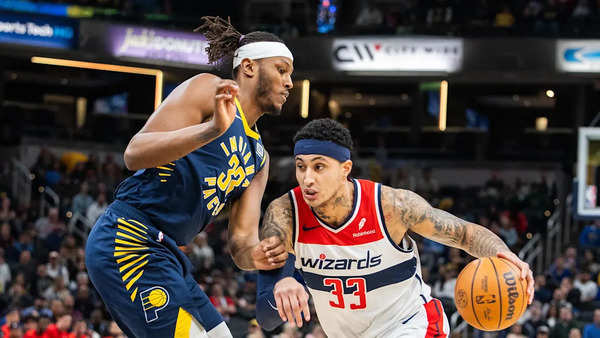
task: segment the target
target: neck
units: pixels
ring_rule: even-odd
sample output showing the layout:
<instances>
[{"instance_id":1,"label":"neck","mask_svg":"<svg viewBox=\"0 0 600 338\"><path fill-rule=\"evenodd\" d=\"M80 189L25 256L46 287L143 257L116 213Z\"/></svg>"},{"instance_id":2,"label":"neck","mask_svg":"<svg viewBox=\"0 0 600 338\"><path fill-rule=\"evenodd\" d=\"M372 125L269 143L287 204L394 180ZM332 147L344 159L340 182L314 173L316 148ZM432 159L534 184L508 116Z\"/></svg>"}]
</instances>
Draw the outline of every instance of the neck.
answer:
<instances>
[{"instance_id":1,"label":"neck","mask_svg":"<svg viewBox=\"0 0 600 338\"><path fill-rule=\"evenodd\" d=\"M334 196L320 206L314 209L314 211L319 217L330 225L336 227L341 225L348 217L353 210L352 209L354 202L354 183L350 181L346 181L342 188L338 190Z\"/></svg>"},{"instance_id":2,"label":"neck","mask_svg":"<svg viewBox=\"0 0 600 338\"><path fill-rule=\"evenodd\" d=\"M260 110L258 105L254 97L254 92L250 88L250 86L240 86L238 99L242 108L245 117L249 127L253 127L257 121L259 117L263 114Z\"/></svg>"}]
</instances>

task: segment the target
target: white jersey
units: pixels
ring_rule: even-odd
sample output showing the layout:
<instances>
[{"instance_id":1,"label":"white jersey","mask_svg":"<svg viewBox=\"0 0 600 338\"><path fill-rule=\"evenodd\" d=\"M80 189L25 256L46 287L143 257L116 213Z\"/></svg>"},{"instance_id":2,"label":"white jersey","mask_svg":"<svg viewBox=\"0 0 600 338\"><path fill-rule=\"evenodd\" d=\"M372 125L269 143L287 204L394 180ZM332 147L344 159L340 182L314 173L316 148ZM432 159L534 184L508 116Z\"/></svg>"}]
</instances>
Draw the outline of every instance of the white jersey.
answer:
<instances>
[{"instance_id":1,"label":"white jersey","mask_svg":"<svg viewBox=\"0 0 600 338\"><path fill-rule=\"evenodd\" d=\"M294 210L294 248L296 255L295 267L300 271L312 296L320 324L329 337L445 337L448 333L448 322L443 313L441 302L430 297L430 287L422 281L419 257L415 242L407 235L400 245L393 242L386 228L381 207L381 184L363 180L353 180L355 187L353 212L341 226L333 228L320 219L304 201L300 188L296 188L289 192Z\"/></svg>"}]
</instances>

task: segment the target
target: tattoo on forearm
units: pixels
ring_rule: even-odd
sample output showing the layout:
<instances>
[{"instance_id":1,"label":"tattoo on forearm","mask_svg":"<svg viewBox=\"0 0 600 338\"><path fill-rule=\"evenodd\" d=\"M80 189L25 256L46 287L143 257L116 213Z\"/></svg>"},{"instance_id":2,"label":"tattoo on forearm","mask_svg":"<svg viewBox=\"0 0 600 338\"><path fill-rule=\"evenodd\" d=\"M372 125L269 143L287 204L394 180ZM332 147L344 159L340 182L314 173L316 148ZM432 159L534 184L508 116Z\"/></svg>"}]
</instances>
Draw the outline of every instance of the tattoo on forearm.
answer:
<instances>
[{"instance_id":1,"label":"tattoo on forearm","mask_svg":"<svg viewBox=\"0 0 600 338\"><path fill-rule=\"evenodd\" d=\"M478 225L473 225L473 230L471 235L470 246L466 249L470 254L476 257L483 257L494 256L500 251L510 251L506 244L495 234L488 229Z\"/></svg>"},{"instance_id":2,"label":"tattoo on forearm","mask_svg":"<svg viewBox=\"0 0 600 338\"><path fill-rule=\"evenodd\" d=\"M272 201L265 213L261 229L259 235L260 240L270 237L275 236L279 237L285 243L288 248L291 248L292 236L292 216L293 218L291 203L288 197L286 196Z\"/></svg>"},{"instance_id":3,"label":"tattoo on forearm","mask_svg":"<svg viewBox=\"0 0 600 338\"><path fill-rule=\"evenodd\" d=\"M417 194L409 191L401 190L387 196L387 198L393 198L395 212L390 216L403 224L409 229L423 222L429 222L433 225L434 231L430 238L443 244L464 249L470 254L477 257L495 256L498 251L504 250L508 250L507 246L499 237L489 230L476 224L470 223L455 216L445 211L431 207L424 199Z\"/></svg>"}]
</instances>

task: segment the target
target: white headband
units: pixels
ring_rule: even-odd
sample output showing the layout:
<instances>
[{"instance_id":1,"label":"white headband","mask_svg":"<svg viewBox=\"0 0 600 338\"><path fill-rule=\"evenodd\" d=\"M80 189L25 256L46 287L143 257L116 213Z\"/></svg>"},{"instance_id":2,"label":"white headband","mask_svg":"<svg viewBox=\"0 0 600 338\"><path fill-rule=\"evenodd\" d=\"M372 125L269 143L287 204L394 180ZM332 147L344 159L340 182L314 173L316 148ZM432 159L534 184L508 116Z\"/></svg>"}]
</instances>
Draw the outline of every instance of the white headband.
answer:
<instances>
[{"instance_id":1,"label":"white headband","mask_svg":"<svg viewBox=\"0 0 600 338\"><path fill-rule=\"evenodd\" d=\"M293 55L286 45L280 42L264 41L259 42L253 42L242 46L235 51L233 61L233 70L240 65L243 59L247 58L254 60L263 58L280 56L290 58L293 62Z\"/></svg>"}]
</instances>

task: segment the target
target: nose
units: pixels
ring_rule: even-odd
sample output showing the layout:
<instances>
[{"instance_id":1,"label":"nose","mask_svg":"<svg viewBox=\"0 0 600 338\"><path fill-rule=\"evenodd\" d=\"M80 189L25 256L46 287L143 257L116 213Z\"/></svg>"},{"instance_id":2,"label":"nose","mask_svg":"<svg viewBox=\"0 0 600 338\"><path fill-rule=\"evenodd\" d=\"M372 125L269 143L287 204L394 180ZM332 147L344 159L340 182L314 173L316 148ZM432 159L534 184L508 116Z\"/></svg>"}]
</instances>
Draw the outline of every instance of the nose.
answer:
<instances>
[{"instance_id":1,"label":"nose","mask_svg":"<svg viewBox=\"0 0 600 338\"><path fill-rule=\"evenodd\" d=\"M314 176L314 172L309 168L307 168L304 174L303 182L306 187L309 187L313 185L315 181Z\"/></svg>"},{"instance_id":2,"label":"nose","mask_svg":"<svg viewBox=\"0 0 600 338\"><path fill-rule=\"evenodd\" d=\"M286 89L289 90L293 88L293 83L290 75L289 74L284 77L284 84L283 84Z\"/></svg>"}]
</instances>

